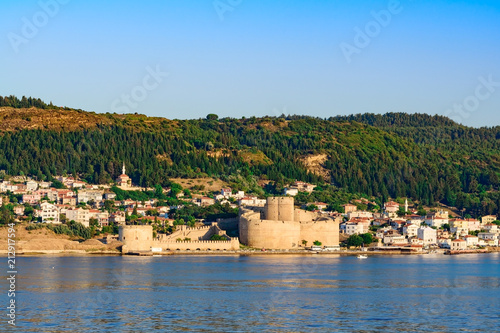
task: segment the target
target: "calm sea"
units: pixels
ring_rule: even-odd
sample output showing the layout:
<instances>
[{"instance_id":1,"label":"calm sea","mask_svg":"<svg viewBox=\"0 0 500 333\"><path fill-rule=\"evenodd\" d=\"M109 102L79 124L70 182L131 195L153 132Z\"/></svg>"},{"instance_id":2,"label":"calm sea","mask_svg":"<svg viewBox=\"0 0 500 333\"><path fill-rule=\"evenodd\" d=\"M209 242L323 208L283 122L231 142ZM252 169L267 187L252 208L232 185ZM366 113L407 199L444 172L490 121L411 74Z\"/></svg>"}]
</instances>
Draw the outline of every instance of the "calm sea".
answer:
<instances>
[{"instance_id":1,"label":"calm sea","mask_svg":"<svg viewBox=\"0 0 500 333\"><path fill-rule=\"evenodd\" d=\"M66 256L18 258L18 332L148 332L152 331L173 332L451 332L500 332L500 254L451 256L438 255L416 256L377 256L362 260L355 257L323 256L179 256L149 257L70 257ZM5 314L0 330L7 329ZM2 295L3 304L7 303L7 295Z\"/></svg>"}]
</instances>

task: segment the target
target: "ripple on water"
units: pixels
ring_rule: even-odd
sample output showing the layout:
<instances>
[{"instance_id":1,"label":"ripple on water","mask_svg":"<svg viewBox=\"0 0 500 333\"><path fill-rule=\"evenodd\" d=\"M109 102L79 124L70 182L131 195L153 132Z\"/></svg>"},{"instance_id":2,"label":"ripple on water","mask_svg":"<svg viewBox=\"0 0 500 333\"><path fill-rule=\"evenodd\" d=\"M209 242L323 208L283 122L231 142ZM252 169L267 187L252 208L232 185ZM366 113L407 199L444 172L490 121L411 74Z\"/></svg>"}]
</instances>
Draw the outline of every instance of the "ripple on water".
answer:
<instances>
[{"instance_id":1,"label":"ripple on water","mask_svg":"<svg viewBox=\"0 0 500 333\"><path fill-rule=\"evenodd\" d=\"M102 257L25 257L18 260L23 273L18 286L19 318L22 330L27 332L62 331L153 331L234 332L328 332L332 331L347 332L409 332L498 331L500 271L497 256L483 255L459 258L450 256L414 257L373 257L362 263L354 257L211 257L174 256L158 258Z\"/></svg>"}]
</instances>

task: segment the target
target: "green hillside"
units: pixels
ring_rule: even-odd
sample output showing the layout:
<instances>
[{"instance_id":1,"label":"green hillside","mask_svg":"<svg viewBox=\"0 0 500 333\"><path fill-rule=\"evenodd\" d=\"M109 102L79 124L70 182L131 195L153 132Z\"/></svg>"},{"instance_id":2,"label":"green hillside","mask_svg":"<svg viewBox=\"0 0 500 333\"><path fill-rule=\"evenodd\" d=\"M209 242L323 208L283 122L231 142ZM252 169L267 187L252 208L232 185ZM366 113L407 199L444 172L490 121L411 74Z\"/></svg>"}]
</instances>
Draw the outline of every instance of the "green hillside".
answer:
<instances>
[{"instance_id":1,"label":"green hillside","mask_svg":"<svg viewBox=\"0 0 500 333\"><path fill-rule=\"evenodd\" d=\"M381 203L389 198L408 197L427 206L438 202L466 209L474 215L496 213L500 204L498 193L500 165L499 127L476 129L458 125L447 118L438 116L397 114L377 115L370 114L331 118L327 120L301 116L236 119L229 118L219 119L214 115L195 120L170 120L137 115L96 114L43 104L34 105L9 97L7 102L0 98L0 170L9 175L28 174L43 178L65 173L77 175L92 183L105 183L113 180L120 174L123 161L134 183L143 186L168 185L171 177L193 178L209 176L224 179L244 179L246 184L256 184L257 180L272 180L276 185L267 189L279 188L291 180L300 180L314 183L331 192L335 189L374 198ZM319 160L314 167L308 161L315 159Z\"/></svg>"}]
</instances>

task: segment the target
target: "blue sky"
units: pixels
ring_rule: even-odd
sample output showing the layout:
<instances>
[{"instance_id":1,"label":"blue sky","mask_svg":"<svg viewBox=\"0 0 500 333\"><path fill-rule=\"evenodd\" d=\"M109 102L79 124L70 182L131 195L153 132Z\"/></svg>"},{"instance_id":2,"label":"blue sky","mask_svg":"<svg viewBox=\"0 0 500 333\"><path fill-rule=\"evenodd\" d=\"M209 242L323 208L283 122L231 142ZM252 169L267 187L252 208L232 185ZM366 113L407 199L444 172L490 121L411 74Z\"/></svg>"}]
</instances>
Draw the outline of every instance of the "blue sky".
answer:
<instances>
[{"instance_id":1,"label":"blue sky","mask_svg":"<svg viewBox=\"0 0 500 333\"><path fill-rule=\"evenodd\" d=\"M229 117L298 114L326 117L342 114L399 112L443 114L469 126L500 126L500 3L496 1L301 1L238 0L202 1L170 0L144 2L121 0L102 1L50 0L33 1L3 0L0 16L0 50L4 60L0 64L0 95L34 96L61 105L99 112L135 112L169 118L199 118L211 113Z\"/></svg>"}]
</instances>

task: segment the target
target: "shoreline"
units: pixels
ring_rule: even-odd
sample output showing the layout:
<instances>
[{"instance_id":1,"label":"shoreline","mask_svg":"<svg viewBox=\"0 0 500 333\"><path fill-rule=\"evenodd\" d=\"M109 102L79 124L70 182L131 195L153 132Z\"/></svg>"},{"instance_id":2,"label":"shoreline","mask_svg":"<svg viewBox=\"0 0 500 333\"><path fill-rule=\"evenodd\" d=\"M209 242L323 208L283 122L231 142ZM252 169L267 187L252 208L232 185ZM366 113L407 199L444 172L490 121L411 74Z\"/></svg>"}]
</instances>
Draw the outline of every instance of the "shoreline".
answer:
<instances>
[{"instance_id":1,"label":"shoreline","mask_svg":"<svg viewBox=\"0 0 500 333\"><path fill-rule=\"evenodd\" d=\"M428 255L449 255L484 254L499 253L500 249L490 250L487 251L483 250L468 250L461 252L446 253L443 249L436 252L404 252L397 250L393 251L389 250L381 251L289 251L277 250L261 251L255 250L223 251L173 251L159 252L123 253L115 251L98 251L76 250L41 250L17 252L15 256L24 257L55 256L137 256L148 257L171 256L185 255L212 256L287 256L291 255L300 256L357 256L362 254L369 256L389 256ZM8 252L0 249L0 256L7 256Z\"/></svg>"}]
</instances>

